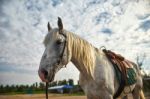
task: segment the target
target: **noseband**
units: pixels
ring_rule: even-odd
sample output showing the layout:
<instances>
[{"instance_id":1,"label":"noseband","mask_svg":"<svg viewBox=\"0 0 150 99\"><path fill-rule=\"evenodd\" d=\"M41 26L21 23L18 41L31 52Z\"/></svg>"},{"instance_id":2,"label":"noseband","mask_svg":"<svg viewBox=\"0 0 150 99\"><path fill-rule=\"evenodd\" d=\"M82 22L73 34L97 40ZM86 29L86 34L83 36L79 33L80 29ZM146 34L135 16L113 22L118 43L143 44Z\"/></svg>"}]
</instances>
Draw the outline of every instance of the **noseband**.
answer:
<instances>
[{"instance_id":1,"label":"noseband","mask_svg":"<svg viewBox=\"0 0 150 99\"><path fill-rule=\"evenodd\" d=\"M58 65L60 65L60 64L63 59L64 54L67 41L66 42L67 37L63 32L62 30L59 30L59 34L63 35L65 38L64 44L62 52L59 57L59 60ZM46 82L45 92L46 94L46 99L48 99L48 82ZM66 65L65 66L66 68Z\"/></svg>"}]
</instances>

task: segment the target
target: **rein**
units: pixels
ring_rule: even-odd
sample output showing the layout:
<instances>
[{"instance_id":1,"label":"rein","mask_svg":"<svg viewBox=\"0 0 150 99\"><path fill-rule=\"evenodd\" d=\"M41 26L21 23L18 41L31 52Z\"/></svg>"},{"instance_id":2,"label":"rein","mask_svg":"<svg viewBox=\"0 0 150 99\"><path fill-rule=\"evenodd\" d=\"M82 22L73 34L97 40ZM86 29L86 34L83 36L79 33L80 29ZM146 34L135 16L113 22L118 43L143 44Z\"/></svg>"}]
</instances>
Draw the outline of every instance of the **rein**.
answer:
<instances>
[{"instance_id":1,"label":"rein","mask_svg":"<svg viewBox=\"0 0 150 99\"><path fill-rule=\"evenodd\" d=\"M48 82L46 82L45 95L46 93L46 99L48 99Z\"/></svg>"}]
</instances>

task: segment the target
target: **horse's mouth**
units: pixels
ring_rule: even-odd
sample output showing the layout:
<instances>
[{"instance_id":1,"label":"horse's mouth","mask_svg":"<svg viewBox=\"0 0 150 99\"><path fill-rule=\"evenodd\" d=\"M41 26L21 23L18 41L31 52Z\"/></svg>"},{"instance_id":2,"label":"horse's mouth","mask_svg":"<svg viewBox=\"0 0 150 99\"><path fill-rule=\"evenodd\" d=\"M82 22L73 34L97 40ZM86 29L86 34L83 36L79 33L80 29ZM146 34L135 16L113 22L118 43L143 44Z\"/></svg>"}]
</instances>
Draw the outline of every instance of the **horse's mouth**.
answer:
<instances>
[{"instance_id":1,"label":"horse's mouth","mask_svg":"<svg viewBox=\"0 0 150 99\"><path fill-rule=\"evenodd\" d=\"M56 74L52 73L47 77L47 81L50 82L52 82L54 79L55 75Z\"/></svg>"},{"instance_id":2,"label":"horse's mouth","mask_svg":"<svg viewBox=\"0 0 150 99\"><path fill-rule=\"evenodd\" d=\"M43 69L41 70L38 71L38 72L40 79L44 82L52 82L54 80L55 74L56 73L51 73L53 72L49 73L45 70Z\"/></svg>"}]
</instances>

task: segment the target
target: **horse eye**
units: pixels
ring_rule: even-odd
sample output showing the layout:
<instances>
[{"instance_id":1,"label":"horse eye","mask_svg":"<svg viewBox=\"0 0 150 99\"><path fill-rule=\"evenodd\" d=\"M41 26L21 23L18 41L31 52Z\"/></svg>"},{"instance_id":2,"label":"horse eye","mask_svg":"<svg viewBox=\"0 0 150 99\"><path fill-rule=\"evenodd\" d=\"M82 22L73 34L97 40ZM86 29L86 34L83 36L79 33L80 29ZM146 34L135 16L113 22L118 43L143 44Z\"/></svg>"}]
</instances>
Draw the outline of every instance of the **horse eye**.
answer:
<instances>
[{"instance_id":1,"label":"horse eye","mask_svg":"<svg viewBox=\"0 0 150 99\"><path fill-rule=\"evenodd\" d=\"M46 53L43 57L45 59L47 57Z\"/></svg>"},{"instance_id":2,"label":"horse eye","mask_svg":"<svg viewBox=\"0 0 150 99\"><path fill-rule=\"evenodd\" d=\"M63 42L61 40L57 40L56 43L58 45L59 45Z\"/></svg>"}]
</instances>

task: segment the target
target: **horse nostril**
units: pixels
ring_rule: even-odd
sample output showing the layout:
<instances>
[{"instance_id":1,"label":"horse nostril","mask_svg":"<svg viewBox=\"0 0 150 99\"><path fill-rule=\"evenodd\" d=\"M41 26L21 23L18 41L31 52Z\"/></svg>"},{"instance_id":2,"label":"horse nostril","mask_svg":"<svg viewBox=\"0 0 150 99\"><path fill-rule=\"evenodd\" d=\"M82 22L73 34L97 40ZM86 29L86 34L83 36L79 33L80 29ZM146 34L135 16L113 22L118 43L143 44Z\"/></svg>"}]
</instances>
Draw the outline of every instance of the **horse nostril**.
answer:
<instances>
[{"instance_id":1,"label":"horse nostril","mask_svg":"<svg viewBox=\"0 0 150 99\"><path fill-rule=\"evenodd\" d=\"M46 79L48 75L48 71L47 71L44 69L43 69L40 71L44 74L45 78Z\"/></svg>"}]
</instances>

